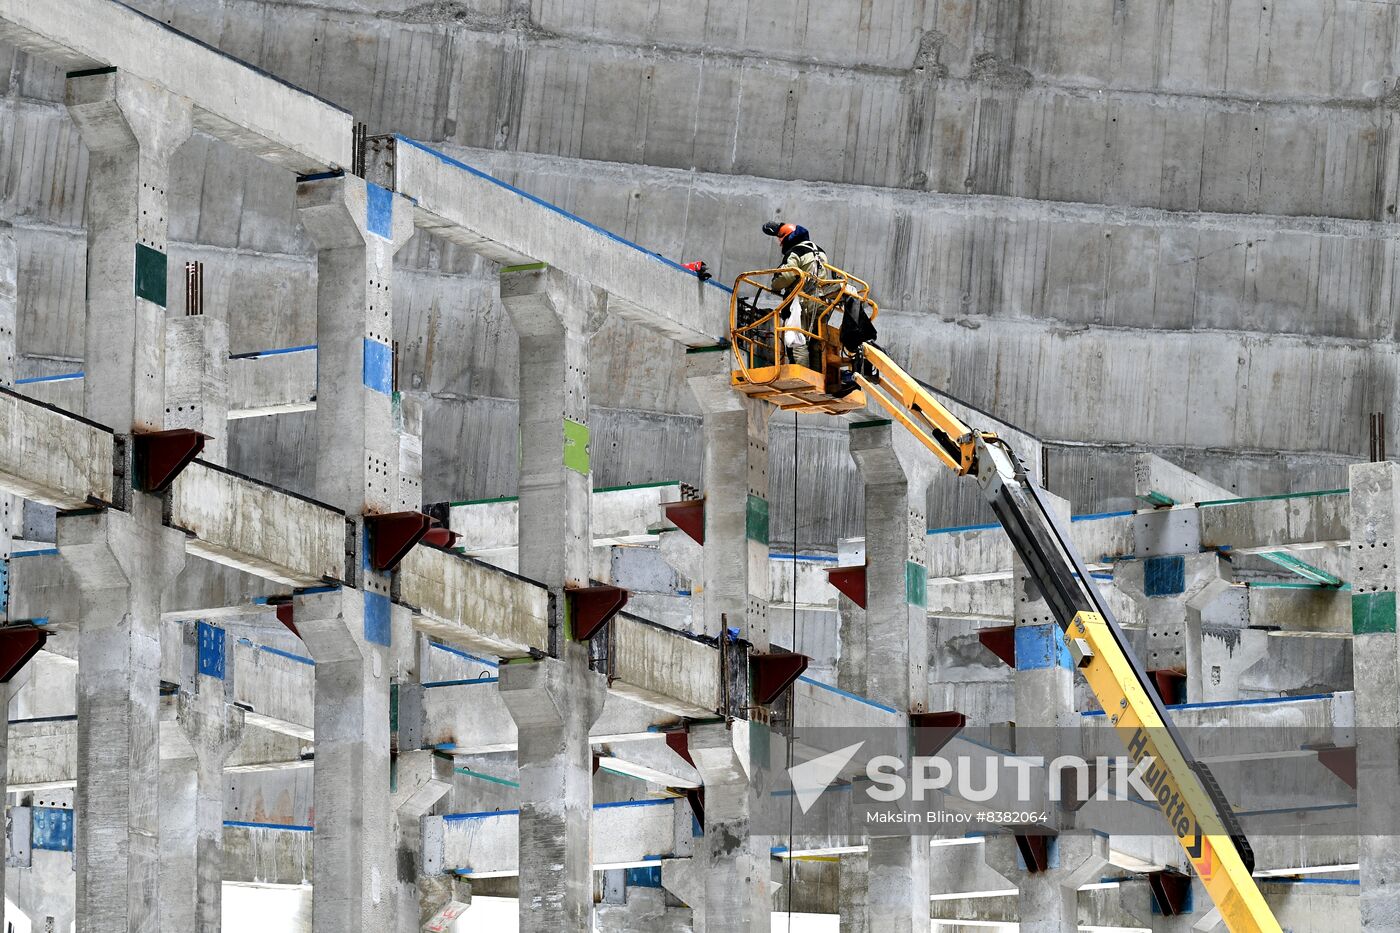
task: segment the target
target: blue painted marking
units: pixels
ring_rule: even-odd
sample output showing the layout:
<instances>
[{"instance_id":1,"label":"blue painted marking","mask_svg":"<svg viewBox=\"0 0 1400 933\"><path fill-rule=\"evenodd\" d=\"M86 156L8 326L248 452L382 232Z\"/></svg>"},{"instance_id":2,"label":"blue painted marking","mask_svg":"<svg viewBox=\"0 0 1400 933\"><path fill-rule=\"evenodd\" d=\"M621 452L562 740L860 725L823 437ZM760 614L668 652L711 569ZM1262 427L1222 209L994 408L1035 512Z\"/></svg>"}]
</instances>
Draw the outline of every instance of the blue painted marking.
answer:
<instances>
[{"instance_id":1,"label":"blue painted marking","mask_svg":"<svg viewBox=\"0 0 1400 933\"><path fill-rule=\"evenodd\" d=\"M898 715L898 711L894 708L855 694L840 689L831 685L815 680L804 675L799 675L798 680L815 686L819 688L875 708Z\"/></svg>"},{"instance_id":2,"label":"blue painted marking","mask_svg":"<svg viewBox=\"0 0 1400 933\"><path fill-rule=\"evenodd\" d=\"M12 552L11 559L15 559L27 557L46 556L58 555L59 551L55 546L51 548L46 548Z\"/></svg>"},{"instance_id":3,"label":"blue painted marking","mask_svg":"<svg viewBox=\"0 0 1400 933\"><path fill-rule=\"evenodd\" d=\"M317 344L311 344L282 348L276 348L236 354L230 354L230 359L256 359L264 357L317 350Z\"/></svg>"},{"instance_id":4,"label":"blue painted marking","mask_svg":"<svg viewBox=\"0 0 1400 933\"><path fill-rule=\"evenodd\" d=\"M395 134L397 140L429 154L446 164L453 166L520 196L553 212L577 223L619 244L635 250L675 270L693 277L694 273L678 263L579 217L557 206L438 151L420 142L401 135ZM712 279L703 283L707 286L718 288L727 293L732 293L732 289Z\"/></svg>"},{"instance_id":5,"label":"blue painted marking","mask_svg":"<svg viewBox=\"0 0 1400 933\"><path fill-rule=\"evenodd\" d=\"M391 645L390 600L385 595L366 591L364 595L364 636L369 642L387 647Z\"/></svg>"},{"instance_id":6,"label":"blue painted marking","mask_svg":"<svg viewBox=\"0 0 1400 933\"><path fill-rule=\"evenodd\" d=\"M597 804L593 805L594 810L635 807L661 806L668 806L674 804L674 798L661 798L657 799L646 799L630 801L622 801Z\"/></svg>"},{"instance_id":7,"label":"blue painted marking","mask_svg":"<svg viewBox=\"0 0 1400 933\"><path fill-rule=\"evenodd\" d=\"M1359 886L1360 879L1306 878L1264 877L1256 880L1267 883L1284 884L1341 885Z\"/></svg>"},{"instance_id":8,"label":"blue painted marking","mask_svg":"<svg viewBox=\"0 0 1400 933\"><path fill-rule=\"evenodd\" d=\"M53 851L73 851L73 809L35 807L32 812L32 848Z\"/></svg>"},{"instance_id":9,"label":"blue painted marking","mask_svg":"<svg viewBox=\"0 0 1400 933\"><path fill-rule=\"evenodd\" d=\"M259 651L282 657L310 666L315 666L314 659L270 646L260 645L256 644L245 638L240 638L238 643L251 646L255 648Z\"/></svg>"},{"instance_id":10,"label":"blue painted marking","mask_svg":"<svg viewBox=\"0 0 1400 933\"><path fill-rule=\"evenodd\" d=\"M519 809L510 809L495 811L482 811L454 814L447 814L443 816L444 822L461 822L470 820L519 815Z\"/></svg>"},{"instance_id":11,"label":"blue painted marking","mask_svg":"<svg viewBox=\"0 0 1400 933\"><path fill-rule=\"evenodd\" d=\"M222 824L226 827L237 827L283 831L306 832L312 832L314 827L310 825L268 823L230 820L225 820Z\"/></svg>"},{"instance_id":12,"label":"blue painted marking","mask_svg":"<svg viewBox=\"0 0 1400 933\"><path fill-rule=\"evenodd\" d=\"M661 876L661 869L660 865L636 868L629 868L625 870L624 883L626 887L649 888L658 888L662 887Z\"/></svg>"},{"instance_id":13,"label":"blue painted marking","mask_svg":"<svg viewBox=\"0 0 1400 933\"><path fill-rule=\"evenodd\" d=\"M225 679L225 632L220 628L199 620L197 627L198 673L202 675L214 677L221 680Z\"/></svg>"},{"instance_id":14,"label":"blue painted marking","mask_svg":"<svg viewBox=\"0 0 1400 933\"><path fill-rule=\"evenodd\" d=\"M1146 558L1144 562L1144 592L1149 597L1166 597L1184 593L1184 576L1185 560L1183 555L1170 556Z\"/></svg>"},{"instance_id":15,"label":"blue painted marking","mask_svg":"<svg viewBox=\"0 0 1400 933\"><path fill-rule=\"evenodd\" d=\"M363 384L370 389L387 395L392 394L392 348L371 338L364 338L362 377Z\"/></svg>"},{"instance_id":16,"label":"blue painted marking","mask_svg":"<svg viewBox=\"0 0 1400 933\"><path fill-rule=\"evenodd\" d=\"M344 177L344 170L331 170L327 171L297 176L297 184L332 178L337 178Z\"/></svg>"},{"instance_id":17,"label":"blue painted marking","mask_svg":"<svg viewBox=\"0 0 1400 933\"><path fill-rule=\"evenodd\" d=\"M935 529L929 529L927 533L929 535L954 533L958 532L986 530L1000 528L999 523L990 523L986 524L980 524L948 527Z\"/></svg>"},{"instance_id":18,"label":"blue painted marking","mask_svg":"<svg viewBox=\"0 0 1400 933\"><path fill-rule=\"evenodd\" d=\"M85 375L83 371L45 376L30 377L14 380L14 385L20 385L41 383L82 379Z\"/></svg>"},{"instance_id":19,"label":"blue painted marking","mask_svg":"<svg viewBox=\"0 0 1400 933\"><path fill-rule=\"evenodd\" d=\"M367 202L367 227L369 231L387 239L392 237L393 204L394 196L391 190L366 182Z\"/></svg>"},{"instance_id":20,"label":"blue painted marking","mask_svg":"<svg viewBox=\"0 0 1400 933\"><path fill-rule=\"evenodd\" d=\"M787 553L770 552L770 558L776 560L784 560L798 562L836 562L839 557L832 555L802 555Z\"/></svg>"},{"instance_id":21,"label":"blue painted marking","mask_svg":"<svg viewBox=\"0 0 1400 933\"><path fill-rule=\"evenodd\" d=\"M1077 522L1094 521L1135 515L1137 513L1132 510L1120 511L1100 513L1094 513L1076 516L1071 516L1071 522Z\"/></svg>"},{"instance_id":22,"label":"blue painted marking","mask_svg":"<svg viewBox=\"0 0 1400 933\"><path fill-rule=\"evenodd\" d=\"M1168 709L1198 709L1236 707L1322 700L1331 699L1335 694L1272 697L1227 701L1215 701L1196 703L1168 705ZM1102 710L1082 711L1081 716L1099 716L1104 715Z\"/></svg>"},{"instance_id":23,"label":"blue painted marking","mask_svg":"<svg viewBox=\"0 0 1400 933\"><path fill-rule=\"evenodd\" d=\"M1039 625L1015 627L1016 666L1018 670L1036 670L1057 667L1071 670L1072 662L1059 625L1048 623Z\"/></svg>"},{"instance_id":24,"label":"blue painted marking","mask_svg":"<svg viewBox=\"0 0 1400 933\"><path fill-rule=\"evenodd\" d=\"M434 642L430 645L435 649L441 650L496 669L500 663L476 656L455 647Z\"/></svg>"},{"instance_id":25,"label":"blue painted marking","mask_svg":"<svg viewBox=\"0 0 1400 933\"><path fill-rule=\"evenodd\" d=\"M28 621L37 626L47 626L50 622L49 617L38 617L27 621ZM11 620L14 621L25 621L23 620Z\"/></svg>"},{"instance_id":26,"label":"blue painted marking","mask_svg":"<svg viewBox=\"0 0 1400 933\"><path fill-rule=\"evenodd\" d=\"M490 684L498 683L499 677L484 677L475 679L462 679L439 681L425 682L420 685L426 689L467 685Z\"/></svg>"}]
</instances>

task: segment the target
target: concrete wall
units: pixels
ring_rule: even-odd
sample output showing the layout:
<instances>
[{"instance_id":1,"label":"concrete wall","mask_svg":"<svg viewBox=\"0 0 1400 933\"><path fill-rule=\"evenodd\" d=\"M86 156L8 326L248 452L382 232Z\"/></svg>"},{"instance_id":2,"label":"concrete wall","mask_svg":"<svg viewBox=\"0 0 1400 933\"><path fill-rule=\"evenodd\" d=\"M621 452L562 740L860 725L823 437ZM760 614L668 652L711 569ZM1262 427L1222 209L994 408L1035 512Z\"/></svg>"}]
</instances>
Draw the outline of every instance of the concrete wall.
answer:
<instances>
[{"instance_id":1,"label":"concrete wall","mask_svg":"<svg viewBox=\"0 0 1400 933\"><path fill-rule=\"evenodd\" d=\"M1050 486L1086 512L1121 504L1132 452L1153 449L1245 494L1338 485L1346 460L1365 455L1366 412L1390 407L1395 389L1395 269L1397 8L1389 4L1286 0L1247 10L1226 0L835 3L712 0L698 4L484 0L414 3L137 0L135 6L350 109L375 132L397 130L435 144L668 256L708 259L724 278L773 259L757 223L776 214L806 221L838 262L875 282L888 346L921 377L1046 439ZM395 300L402 387L426 398L425 496L461 500L513 491L514 445L478 442L513 430L517 350L488 265L459 247L420 234L400 255ZM292 175L198 135L175 161L171 278L193 257L206 262L206 312L228 319L232 353L313 342L314 264L293 214ZM80 369L85 153L62 106L59 72L0 47L0 66L9 77L0 115L13 129L0 153L0 215L14 219L20 253L21 377ZM616 318L594 340L595 463L601 484L700 479L690 399L675 346ZM307 442L313 414L246 420L231 428L231 467L308 492ZM799 544L829 547L861 514L837 432L806 432L800 464L832 509L802 510ZM773 445L774 541L791 536L789 459L780 432ZM941 491L932 524L985 520L966 494Z\"/></svg>"}]
</instances>

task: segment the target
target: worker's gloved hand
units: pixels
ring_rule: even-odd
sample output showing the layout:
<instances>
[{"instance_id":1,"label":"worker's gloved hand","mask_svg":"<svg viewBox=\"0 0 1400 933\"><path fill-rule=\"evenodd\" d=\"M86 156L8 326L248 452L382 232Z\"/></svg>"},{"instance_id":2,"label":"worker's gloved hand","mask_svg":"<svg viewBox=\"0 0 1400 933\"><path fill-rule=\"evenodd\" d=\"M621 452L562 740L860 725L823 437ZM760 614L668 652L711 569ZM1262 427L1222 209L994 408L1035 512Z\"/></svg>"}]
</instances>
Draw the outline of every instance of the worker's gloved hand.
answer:
<instances>
[{"instance_id":1,"label":"worker's gloved hand","mask_svg":"<svg viewBox=\"0 0 1400 933\"><path fill-rule=\"evenodd\" d=\"M775 221L769 221L762 224L762 229L765 234L771 236L778 236L780 231L780 224Z\"/></svg>"},{"instance_id":2,"label":"worker's gloved hand","mask_svg":"<svg viewBox=\"0 0 1400 933\"><path fill-rule=\"evenodd\" d=\"M791 308L784 308L779 314L779 320L784 323L788 321L791 315Z\"/></svg>"}]
</instances>

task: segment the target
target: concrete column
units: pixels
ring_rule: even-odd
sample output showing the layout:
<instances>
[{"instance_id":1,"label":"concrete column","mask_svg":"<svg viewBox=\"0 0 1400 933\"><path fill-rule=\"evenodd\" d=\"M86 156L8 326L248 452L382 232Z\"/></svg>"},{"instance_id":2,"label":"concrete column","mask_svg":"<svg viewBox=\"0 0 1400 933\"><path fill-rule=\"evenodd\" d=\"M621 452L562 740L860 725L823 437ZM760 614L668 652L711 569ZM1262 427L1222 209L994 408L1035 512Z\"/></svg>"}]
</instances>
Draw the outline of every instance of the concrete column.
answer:
<instances>
[{"instance_id":1,"label":"concrete column","mask_svg":"<svg viewBox=\"0 0 1400 933\"><path fill-rule=\"evenodd\" d=\"M209 435L200 459L221 465L227 462L227 446L229 395L227 370L229 349L228 327L225 322L207 315L169 317L166 332L166 428L189 428Z\"/></svg>"},{"instance_id":2,"label":"concrete column","mask_svg":"<svg viewBox=\"0 0 1400 933\"><path fill-rule=\"evenodd\" d=\"M705 832L701 862L703 877L702 906L698 911L696 928L711 933L756 933L770 929L772 905L770 837L753 834L750 821L756 809L750 755L751 730L767 727L740 719L727 723L710 723L692 726L689 733L689 752L702 779L705 792Z\"/></svg>"},{"instance_id":3,"label":"concrete column","mask_svg":"<svg viewBox=\"0 0 1400 933\"><path fill-rule=\"evenodd\" d=\"M1021 933L1072 933L1079 929L1078 890L1081 886L1098 880L1108 864L1109 852L1107 836L1063 835L1050 842L1049 869L1033 874L1026 872L1014 840L1009 834L987 837L984 850L986 864L1005 878L1020 882L1016 914Z\"/></svg>"},{"instance_id":4,"label":"concrete column","mask_svg":"<svg viewBox=\"0 0 1400 933\"><path fill-rule=\"evenodd\" d=\"M420 933L424 925L436 915L441 908L454 899L455 885L453 876L442 874L431 876L421 874L418 869L421 864L421 821L452 788L452 760L436 756L431 750L401 750L392 763L392 795L396 818L400 902L398 910L398 930L402 933Z\"/></svg>"},{"instance_id":5,"label":"concrete column","mask_svg":"<svg viewBox=\"0 0 1400 933\"><path fill-rule=\"evenodd\" d=\"M1202 666L1202 611L1230 588L1232 580L1232 565L1214 552L1200 554L1167 556L1118 563L1114 569L1114 587L1132 601L1148 631L1148 655L1145 660L1146 670L1176 670L1186 676L1186 702L1201 702L1205 699Z\"/></svg>"},{"instance_id":6,"label":"concrete column","mask_svg":"<svg viewBox=\"0 0 1400 933\"><path fill-rule=\"evenodd\" d=\"M317 933L377 933L394 928L395 881L397 877L394 821L390 797L389 696L390 676L385 639L380 636L375 594L345 588L297 595L294 600L294 620L316 663L314 725L315 740L314 807L313 930Z\"/></svg>"},{"instance_id":7,"label":"concrete column","mask_svg":"<svg viewBox=\"0 0 1400 933\"><path fill-rule=\"evenodd\" d=\"M868 671L866 661L865 610L841 593L837 603L839 650L836 666L837 688L862 696L868 693ZM841 933L870 933L868 900L869 868L869 853L849 853L840 855L838 863L838 913ZM857 552L846 541L838 542L841 566L857 565L864 562L864 543L862 539Z\"/></svg>"},{"instance_id":8,"label":"concrete column","mask_svg":"<svg viewBox=\"0 0 1400 933\"><path fill-rule=\"evenodd\" d=\"M925 506L934 466L926 451L902 430L884 419L851 426L850 451L865 485L865 541L867 602L863 628L867 695L875 700L913 713L928 710L928 649L926 528ZM866 912L870 933L923 932L929 926L929 839L923 836L870 837L869 841Z\"/></svg>"},{"instance_id":9,"label":"concrete column","mask_svg":"<svg viewBox=\"0 0 1400 933\"><path fill-rule=\"evenodd\" d=\"M567 659L505 664L500 669L500 693L518 729L519 799L519 896L521 933L551 933L555 931L589 932L593 923L593 888L591 850L592 803L592 755L588 732L601 711L607 689L602 677L589 669L582 645L570 644Z\"/></svg>"},{"instance_id":10,"label":"concrete column","mask_svg":"<svg viewBox=\"0 0 1400 933\"><path fill-rule=\"evenodd\" d=\"M850 452L865 485L865 550L867 601L864 630L869 698L912 712L926 712L928 692L927 537L925 506L935 464L927 451L903 430L885 419L853 425L850 431Z\"/></svg>"},{"instance_id":11,"label":"concrete column","mask_svg":"<svg viewBox=\"0 0 1400 933\"><path fill-rule=\"evenodd\" d=\"M17 340L17 254L11 224L0 220L0 387L13 388L16 374ZM12 552L12 539L17 536L22 521L23 499L0 491L0 623L9 623L9 569ZM0 774L8 773L8 714L0 724ZM0 709L8 710L11 693L9 684L0 684ZM0 894L5 891L5 859L0 856ZM4 898L0 896L0 930L6 930Z\"/></svg>"},{"instance_id":12,"label":"concrete column","mask_svg":"<svg viewBox=\"0 0 1400 933\"><path fill-rule=\"evenodd\" d=\"M225 763L241 740L244 727L244 711L228 703L225 673L201 670L196 679L196 692L180 692L177 702L177 723L194 756L196 773L193 821L196 847L194 924L190 927L174 927L170 929L190 929L197 933L218 933L222 926L224 783L223 774ZM227 641L227 635L223 630L211 627L217 638Z\"/></svg>"},{"instance_id":13,"label":"concrete column","mask_svg":"<svg viewBox=\"0 0 1400 933\"><path fill-rule=\"evenodd\" d=\"M731 355L723 349L702 348L687 352L687 379L702 411L704 436L703 467L705 506L705 539L701 581L706 635L718 636L722 629L721 619L752 643L756 652L766 652L770 645L768 602L771 596L769 573L768 420L776 409L767 402L750 401L730 385Z\"/></svg>"},{"instance_id":14,"label":"concrete column","mask_svg":"<svg viewBox=\"0 0 1400 933\"><path fill-rule=\"evenodd\" d=\"M412 237L412 218L405 202L390 191L351 175L301 179L296 202L301 221L317 246L317 497L345 511L356 523L357 552L356 588L298 595L293 618L316 663L315 712L313 927L315 933L370 933L394 928L397 897L394 819L388 790L390 779L389 710L392 635L389 576L370 566L362 515L395 510L399 499L399 447L392 414L393 332L391 289L394 254Z\"/></svg>"},{"instance_id":15,"label":"concrete column","mask_svg":"<svg viewBox=\"0 0 1400 933\"><path fill-rule=\"evenodd\" d=\"M113 68L70 76L66 89L66 105L89 151L86 217L88 232L87 277L88 311L85 332L85 415L118 431L159 429L164 425L165 341L168 248L167 244L169 171L171 159L191 133L190 103Z\"/></svg>"},{"instance_id":16,"label":"concrete column","mask_svg":"<svg viewBox=\"0 0 1400 933\"><path fill-rule=\"evenodd\" d=\"M1357 798L1359 826L1379 828L1376 834L1359 836L1361 929L1389 932L1400 928L1400 884L1395 884L1400 868L1400 835L1395 832L1400 772L1400 695L1394 687L1400 680L1400 641L1397 637L1396 594L1400 589L1400 561L1395 560L1400 544L1400 463L1384 462L1352 465L1349 470L1351 519L1353 666L1357 755Z\"/></svg>"},{"instance_id":17,"label":"concrete column","mask_svg":"<svg viewBox=\"0 0 1400 933\"><path fill-rule=\"evenodd\" d=\"M159 930L159 631L162 593L185 564L184 535L159 523L159 499L133 493L132 513L118 511L60 516L57 525L57 544L80 589L76 825L75 841L78 853L77 906L80 933L129 933Z\"/></svg>"},{"instance_id":18,"label":"concrete column","mask_svg":"<svg viewBox=\"0 0 1400 933\"><path fill-rule=\"evenodd\" d=\"M540 264L503 268L500 279L501 298L519 337L520 377L519 573L551 587L562 602L565 586L588 586L591 554L588 344L606 314L606 296L586 284ZM521 933L591 930L593 922L591 853L592 760L589 730L601 711L606 689L602 676L590 670L588 647L561 630L556 658L501 667L499 688L519 731L518 760L520 770L519 895Z\"/></svg>"}]
</instances>

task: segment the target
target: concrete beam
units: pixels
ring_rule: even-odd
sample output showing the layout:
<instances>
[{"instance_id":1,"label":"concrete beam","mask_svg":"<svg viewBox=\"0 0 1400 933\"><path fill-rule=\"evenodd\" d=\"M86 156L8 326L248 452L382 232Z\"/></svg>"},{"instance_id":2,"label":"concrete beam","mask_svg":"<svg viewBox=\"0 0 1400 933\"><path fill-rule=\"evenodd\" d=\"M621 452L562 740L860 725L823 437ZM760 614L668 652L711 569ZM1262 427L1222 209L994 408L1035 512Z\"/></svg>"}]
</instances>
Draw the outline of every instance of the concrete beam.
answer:
<instances>
[{"instance_id":1,"label":"concrete beam","mask_svg":"<svg viewBox=\"0 0 1400 933\"><path fill-rule=\"evenodd\" d=\"M187 552L290 586L315 586L329 581L344 582L350 578L346 563L346 519L340 511L198 460L182 471L169 492L167 524L193 535L187 544Z\"/></svg>"},{"instance_id":2,"label":"concrete beam","mask_svg":"<svg viewBox=\"0 0 1400 933\"><path fill-rule=\"evenodd\" d=\"M729 290L713 282L703 283L677 263L645 249L447 155L401 135L380 140L379 158L385 167L376 180L415 201L416 226L467 247L496 262L508 265L541 262L608 292L610 310L689 347L714 345L728 333Z\"/></svg>"},{"instance_id":3,"label":"concrete beam","mask_svg":"<svg viewBox=\"0 0 1400 933\"><path fill-rule=\"evenodd\" d=\"M611 621L609 639L609 690L677 715L697 717L712 715L721 709L723 684L720 668L720 650L713 645L693 637L621 613Z\"/></svg>"},{"instance_id":4,"label":"concrete beam","mask_svg":"<svg viewBox=\"0 0 1400 933\"><path fill-rule=\"evenodd\" d=\"M114 439L110 430L57 409L35 402L9 390L0 390L0 490L63 509L85 508L95 502L112 503L114 495L113 483Z\"/></svg>"},{"instance_id":5,"label":"concrete beam","mask_svg":"<svg viewBox=\"0 0 1400 933\"><path fill-rule=\"evenodd\" d=\"M528 657L533 651L546 651L549 646L550 593L546 588L468 558L425 547L414 547L400 564L395 579L394 600L414 611L414 628L454 646L505 658Z\"/></svg>"},{"instance_id":6,"label":"concrete beam","mask_svg":"<svg viewBox=\"0 0 1400 933\"><path fill-rule=\"evenodd\" d=\"M684 857L691 853L691 811L688 802L674 797L599 804L593 805L592 870L659 864L659 857ZM424 870L429 873L447 871L475 878L506 877L518 874L518 810L457 814L424 818Z\"/></svg>"},{"instance_id":7,"label":"concrete beam","mask_svg":"<svg viewBox=\"0 0 1400 933\"><path fill-rule=\"evenodd\" d=\"M315 345L277 350L229 359L227 366L229 401L228 420L315 410L317 397L316 374L318 354Z\"/></svg>"},{"instance_id":8,"label":"concrete beam","mask_svg":"<svg viewBox=\"0 0 1400 933\"><path fill-rule=\"evenodd\" d=\"M114 0L72 0L63 4L32 3L27 0L0 0L0 38L65 69L84 70L110 66L156 85L194 104L194 127L301 175L351 165L352 114L182 33L156 19Z\"/></svg>"},{"instance_id":9,"label":"concrete beam","mask_svg":"<svg viewBox=\"0 0 1400 933\"><path fill-rule=\"evenodd\" d=\"M628 487L594 490L591 497L591 531L594 546L637 544L655 542L665 522L661 507L665 503L681 499L679 483L660 483ZM456 544L464 553L496 563L499 556L516 553L517 548L519 499L512 497L478 502L453 503L449 510L448 527L462 536Z\"/></svg>"}]
</instances>

